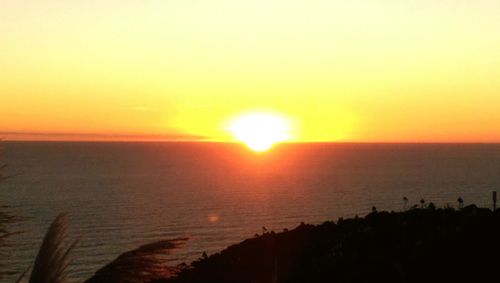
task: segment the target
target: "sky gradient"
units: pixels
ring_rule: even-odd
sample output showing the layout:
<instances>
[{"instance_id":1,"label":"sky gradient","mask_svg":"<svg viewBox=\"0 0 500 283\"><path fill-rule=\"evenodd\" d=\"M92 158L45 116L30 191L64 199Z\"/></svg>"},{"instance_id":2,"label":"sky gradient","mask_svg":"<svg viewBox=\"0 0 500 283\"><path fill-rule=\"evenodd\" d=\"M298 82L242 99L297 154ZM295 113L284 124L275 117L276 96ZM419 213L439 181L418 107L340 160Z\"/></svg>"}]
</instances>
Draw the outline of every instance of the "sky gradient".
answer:
<instances>
[{"instance_id":1,"label":"sky gradient","mask_svg":"<svg viewBox=\"0 0 500 283\"><path fill-rule=\"evenodd\" d=\"M293 141L410 142L500 142L500 1L424 0L419 1L401 0L316 0L312 1L270 0L235 1L231 0L108 1L0 0L0 136L5 139L120 140L196 140L231 141L226 124L243 113L257 111L277 113L292 121Z\"/></svg>"}]
</instances>

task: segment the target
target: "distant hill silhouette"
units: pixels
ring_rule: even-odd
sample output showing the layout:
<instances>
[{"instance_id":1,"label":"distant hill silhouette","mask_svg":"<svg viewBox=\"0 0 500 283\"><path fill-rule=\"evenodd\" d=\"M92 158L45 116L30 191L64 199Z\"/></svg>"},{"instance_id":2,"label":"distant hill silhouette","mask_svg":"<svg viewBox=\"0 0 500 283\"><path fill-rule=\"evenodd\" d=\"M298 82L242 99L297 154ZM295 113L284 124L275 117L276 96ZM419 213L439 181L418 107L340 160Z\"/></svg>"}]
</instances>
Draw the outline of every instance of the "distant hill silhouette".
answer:
<instances>
[{"instance_id":1,"label":"distant hill silhouette","mask_svg":"<svg viewBox=\"0 0 500 283\"><path fill-rule=\"evenodd\" d=\"M255 238L246 240L239 244L232 246L217 254L199 259L188 266L181 267L177 277L160 279L152 282L177 283L186 282L393 282L498 282L500 277L498 256L500 251L500 210L494 212L471 205L460 210L426 208L428 209L414 209L404 212L373 212L364 218L340 219L337 223L327 222L317 226L304 224L293 230L280 233L268 232Z\"/></svg>"}]
</instances>

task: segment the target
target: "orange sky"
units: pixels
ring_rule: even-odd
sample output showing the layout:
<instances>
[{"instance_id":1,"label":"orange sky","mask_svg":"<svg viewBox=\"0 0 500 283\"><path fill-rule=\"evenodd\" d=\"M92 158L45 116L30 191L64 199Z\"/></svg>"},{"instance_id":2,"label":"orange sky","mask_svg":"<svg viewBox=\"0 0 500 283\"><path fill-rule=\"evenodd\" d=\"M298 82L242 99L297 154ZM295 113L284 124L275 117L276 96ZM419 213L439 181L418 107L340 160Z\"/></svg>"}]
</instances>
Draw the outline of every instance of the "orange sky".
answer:
<instances>
[{"instance_id":1,"label":"orange sky","mask_svg":"<svg viewBox=\"0 0 500 283\"><path fill-rule=\"evenodd\" d=\"M55 1L16 0L0 2L0 136L5 139L66 140L198 140L231 141L226 124L243 113L261 111L275 113L290 119L294 141L413 142L500 142L500 0L466 0L355 0L351 1L329 0L304 1L274 0L231 1L225 0L200 1L196 0L148 1L117 0Z\"/></svg>"}]
</instances>

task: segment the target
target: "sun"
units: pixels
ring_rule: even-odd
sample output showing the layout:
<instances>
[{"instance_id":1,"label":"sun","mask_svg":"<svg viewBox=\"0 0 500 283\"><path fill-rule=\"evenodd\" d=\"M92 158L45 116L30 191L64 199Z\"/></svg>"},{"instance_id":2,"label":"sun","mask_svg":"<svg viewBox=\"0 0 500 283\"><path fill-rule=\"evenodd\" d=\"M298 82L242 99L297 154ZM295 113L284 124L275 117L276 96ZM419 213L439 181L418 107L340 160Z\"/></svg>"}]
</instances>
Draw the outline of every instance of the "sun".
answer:
<instances>
[{"instance_id":1,"label":"sun","mask_svg":"<svg viewBox=\"0 0 500 283\"><path fill-rule=\"evenodd\" d=\"M251 149L257 152L265 151L271 148L276 143L285 141L290 139L289 131L289 127L286 119L275 114L261 113L253 113L241 116L232 121L229 127L229 131L233 134L236 139L246 144Z\"/></svg>"}]
</instances>

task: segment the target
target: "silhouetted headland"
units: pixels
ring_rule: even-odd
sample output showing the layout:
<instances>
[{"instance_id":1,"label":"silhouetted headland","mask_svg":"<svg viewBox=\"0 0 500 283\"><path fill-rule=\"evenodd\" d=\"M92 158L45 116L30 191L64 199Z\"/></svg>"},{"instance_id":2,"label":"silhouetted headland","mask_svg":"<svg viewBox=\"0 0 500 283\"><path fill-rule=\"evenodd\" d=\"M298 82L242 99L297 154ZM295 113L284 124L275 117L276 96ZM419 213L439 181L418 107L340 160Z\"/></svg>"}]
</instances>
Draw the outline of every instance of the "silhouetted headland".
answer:
<instances>
[{"instance_id":1,"label":"silhouetted headland","mask_svg":"<svg viewBox=\"0 0 500 283\"><path fill-rule=\"evenodd\" d=\"M267 232L228 248L217 254L203 257L189 265L180 265L176 276L169 278L159 278L151 282L175 283L180 282L498 282L490 279L500 278L498 273L500 245L500 211L492 211L471 205L459 210L449 208L437 209L431 204L426 208L416 208L403 212L373 212L363 218L340 219L336 222L326 222L320 225L311 225L303 224L295 229L279 233Z\"/></svg>"}]
</instances>

